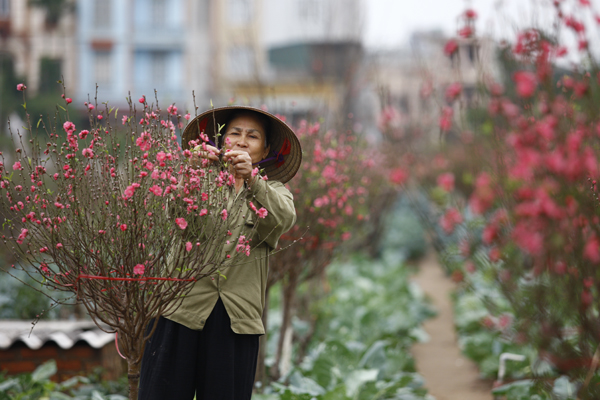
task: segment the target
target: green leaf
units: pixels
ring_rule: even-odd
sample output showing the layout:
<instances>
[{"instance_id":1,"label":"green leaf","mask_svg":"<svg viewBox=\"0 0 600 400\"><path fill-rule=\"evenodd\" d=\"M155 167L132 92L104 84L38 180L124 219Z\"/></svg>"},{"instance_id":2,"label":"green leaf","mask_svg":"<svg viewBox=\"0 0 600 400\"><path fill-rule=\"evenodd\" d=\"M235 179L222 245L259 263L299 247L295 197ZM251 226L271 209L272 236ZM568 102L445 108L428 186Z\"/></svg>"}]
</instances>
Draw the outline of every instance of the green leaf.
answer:
<instances>
[{"instance_id":1,"label":"green leaf","mask_svg":"<svg viewBox=\"0 0 600 400\"><path fill-rule=\"evenodd\" d=\"M60 108L64 111L66 111L66 107L65 109L64 107L59 105Z\"/></svg>"},{"instance_id":2,"label":"green leaf","mask_svg":"<svg viewBox=\"0 0 600 400\"><path fill-rule=\"evenodd\" d=\"M553 393L557 395L558 398L563 399L569 399L574 398L577 394L577 388L574 384L570 382L569 378L566 376L562 376L554 381Z\"/></svg>"},{"instance_id":3,"label":"green leaf","mask_svg":"<svg viewBox=\"0 0 600 400\"><path fill-rule=\"evenodd\" d=\"M74 398L72 397L60 392L54 392L56 391L52 392L51 392L49 396L49 400L71 400Z\"/></svg>"},{"instance_id":4,"label":"green leaf","mask_svg":"<svg viewBox=\"0 0 600 400\"><path fill-rule=\"evenodd\" d=\"M115 111L115 118L118 118L118 112L119 108L117 107ZM129 121L129 118L128 119Z\"/></svg>"},{"instance_id":5,"label":"green leaf","mask_svg":"<svg viewBox=\"0 0 600 400\"><path fill-rule=\"evenodd\" d=\"M99 391L94 390L92 393L91 400L105 400L107 399L98 392Z\"/></svg>"},{"instance_id":6,"label":"green leaf","mask_svg":"<svg viewBox=\"0 0 600 400\"><path fill-rule=\"evenodd\" d=\"M18 386L19 382L18 379L11 379L4 382L0 383L0 392L3 392L16 386Z\"/></svg>"},{"instance_id":7,"label":"green leaf","mask_svg":"<svg viewBox=\"0 0 600 400\"><path fill-rule=\"evenodd\" d=\"M56 374L57 370L56 362L53 360L51 360L41 365L32 373L31 377L33 382L40 382L44 380L48 379L55 374Z\"/></svg>"},{"instance_id":8,"label":"green leaf","mask_svg":"<svg viewBox=\"0 0 600 400\"><path fill-rule=\"evenodd\" d=\"M359 390L364 383L376 381L380 370L374 369L360 369L351 372L347 377L345 381L346 389L346 395L353 398L357 395Z\"/></svg>"},{"instance_id":9,"label":"green leaf","mask_svg":"<svg viewBox=\"0 0 600 400\"><path fill-rule=\"evenodd\" d=\"M38 121L36 128L39 128L40 123L42 122L42 118L41 117Z\"/></svg>"},{"instance_id":10,"label":"green leaf","mask_svg":"<svg viewBox=\"0 0 600 400\"><path fill-rule=\"evenodd\" d=\"M497 395L504 395L510 393L528 393L530 388L534 385L534 381L529 379L517 381L500 386L492 390L492 394Z\"/></svg>"}]
</instances>

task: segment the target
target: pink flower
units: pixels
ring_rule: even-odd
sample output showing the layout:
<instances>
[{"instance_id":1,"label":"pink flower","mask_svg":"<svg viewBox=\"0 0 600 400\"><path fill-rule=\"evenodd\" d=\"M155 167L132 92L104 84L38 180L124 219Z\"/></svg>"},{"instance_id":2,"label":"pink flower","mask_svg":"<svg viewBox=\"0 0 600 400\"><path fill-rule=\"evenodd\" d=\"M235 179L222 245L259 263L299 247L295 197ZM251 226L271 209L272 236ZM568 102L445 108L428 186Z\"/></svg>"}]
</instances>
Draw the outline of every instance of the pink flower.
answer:
<instances>
[{"instance_id":1,"label":"pink flower","mask_svg":"<svg viewBox=\"0 0 600 400\"><path fill-rule=\"evenodd\" d=\"M68 104L72 103L72 99L70 98L66 98L65 100L67 104Z\"/></svg>"},{"instance_id":2,"label":"pink flower","mask_svg":"<svg viewBox=\"0 0 600 400\"><path fill-rule=\"evenodd\" d=\"M167 157L166 153L162 151L161 151L157 153L156 158L158 162L163 162Z\"/></svg>"},{"instance_id":3,"label":"pink flower","mask_svg":"<svg viewBox=\"0 0 600 400\"><path fill-rule=\"evenodd\" d=\"M445 96L449 101L453 101L461 94L462 90L462 86L460 83L456 82L448 86L446 90Z\"/></svg>"},{"instance_id":4,"label":"pink flower","mask_svg":"<svg viewBox=\"0 0 600 400\"><path fill-rule=\"evenodd\" d=\"M139 146L142 151L148 151L151 147L151 137L149 133L145 131L141 133L141 134L136 141L136 145ZM163 160L159 160L159 162ZM164 152L160 152L163 153L164 155ZM157 160L158 156L157 154Z\"/></svg>"},{"instance_id":5,"label":"pink flower","mask_svg":"<svg viewBox=\"0 0 600 400\"><path fill-rule=\"evenodd\" d=\"M516 84L516 88L518 95L522 97L527 98L531 97L534 93L537 86L537 81L536 77L533 73L526 71L519 71L514 73L513 78Z\"/></svg>"},{"instance_id":6,"label":"pink flower","mask_svg":"<svg viewBox=\"0 0 600 400\"><path fill-rule=\"evenodd\" d=\"M259 173L259 169L258 168L254 168L251 173L251 176L254 177Z\"/></svg>"},{"instance_id":7,"label":"pink flower","mask_svg":"<svg viewBox=\"0 0 600 400\"><path fill-rule=\"evenodd\" d=\"M202 209L199 214L199 216L202 216L207 215L208 212L207 209Z\"/></svg>"},{"instance_id":8,"label":"pink flower","mask_svg":"<svg viewBox=\"0 0 600 400\"><path fill-rule=\"evenodd\" d=\"M192 248L192 243L188 241L189 242L187 242L185 247L187 252L190 252Z\"/></svg>"},{"instance_id":9,"label":"pink flower","mask_svg":"<svg viewBox=\"0 0 600 400\"><path fill-rule=\"evenodd\" d=\"M600 242L598 238L594 236L586 243L584 250L584 257L592 262L597 263L600 261Z\"/></svg>"},{"instance_id":10,"label":"pink flower","mask_svg":"<svg viewBox=\"0 0 600 400\"><path fill-rule=\"evenodd\" d=\"M25 239L28 234L28 230L22 227L20 235L18 237L17 242L18 244L22 244L24 239Z\"/></svg>"},{"instance_id":11,"label":"pink flower","mask_svg":"<svg viewBox=\"0 0 600 400\"><path fill-rule=\"evenodd\" d=\"M43 247L42 249L41 247L39 251L42 253L44 253L48 251L48 247Z\"/></svg>"},{"instance_id":12,"label":"pink flower","mask_svg":"<svg viewBox=\"0 0 600 400\"><path fill-rule=\"evenodd\" d=\"M75 126L73 122L67 121L63 124L63 126L64 130L69 134L73 134L75 130Z\"/></svg>"},{"instance_id":13,"label":"pink flower","mask_svg":"<svg viewBox=\"0 0 600 400\"><path fill-rule=\"evenodd\" d=\"M125 125L128 120L128 119L127 115L123 115L122 120L122 124Z\"/></svg>"},{"instance_id":14,"label":"pink flower","mask_svg":"<svg viewBox=\"0 0 600 400\"><path fill-rule=\"evenodd\" d=\"M82 130L79 134L79 138L83 140L84 139L86 138L89 133L89 131L87 130Z\"/></svg>"},{"instance_id":15,"label":"pink flower","mask_svg":"<svg viewBox=\"0 0 600 400\"><path fill-rule=\"evenodd\" d=\"M455 208L449 208L446 212L440 219L439 223L442 228L446 234L451 234L454 230L456 225L463 222L462 214Z\"/></svg>"},{"instance_id":16,"label":"pink flower","mask_svg":"<svg viewBox=\"0 0 600 400\"><path fill-rule=\"evenodd\" d=\"M99 114L100 115L97 115L98 120L102 120L103 118L103 116Z\"/></svg>"},{"instance_id":17,"label":"pink flower","mask_svg":"<svg viewBox=\"0 0 600 400\"><path fill-rule=\"evenodd\" d=\"M352 234L350 233L352 232L345 232L341 235L341 239L344 241L348 240L350 239Z\"/></svg>"},{"instance_id":18,"label":"pink flower","mask_svg":"<svg viewBox=\"0 0 600 400\"><path fill-rule=\"evenodd\" d=\"M17 85L17 90L20 91L24 91L26 88L26 86L22 83L21 83Z\"/></svg>"},{"instance_id":19,"label":"pink flower","mask_svg":"<svg viewBox=\"0 0 600 400\"><path fill-rule=\"evenodd\" d=\"M257 216L264 219L268 215L268 211L263 207L256 211Z\"/></svg>"},{"instance_id":20,"label":"pink flower","mask_svg":"<svg viewBox=\"0 0 600 400\"><path fill-rule=\"evenodd\" d=\"M501 257L501 253L499 249L496 247L494 247L489 250L488 255L490 261L495 262L499 261ZM510 277L508 270L508 275L506 274L503 275L504 279L502 280L508 280Z\"/></svg>"},{"instance_id":21,"label":"pink flower","mask_svg":"<svg viewBox=\"0 0 600 400\"><path fill-rule=\"evenodd\" d=\"M162 196L162 189L158 185L154 185L148 190L152 193L157 196Z\"/></svg>"},{"instance_id":22,"label":"pink flower","mask_svg":"<svg viewBox=\"0 0 600 400\"><path fill-rule=\"evenodd\" d=\"M228 213L226 209L223 209L220 214L221 214L222 219L225 220L227 219L228 215Z\"/></svg>"},{"instance_id":23,"label":"pink flower","mask_svg":"<svg viewBox=\"0 0 600 400\"><path fill-rule=\"evenodd\" d=\"M395 169L391 171L389 178L391 182L398 185L402 185L408 178L408 173L404 170L401 168L395 168Z\"/></svg>"},{"instance_id":24,"label":"pink flower","mask_svg":"<svg viewBox=\"0 0 600 400\"><path fill-rule=\"evenodd\" d=\"M136 264L133 269L133 273L137 275L143 275L145 271L145 266L141 264Z\"/></svg>"},{"instance_id":25,"label":"pink flower","mask_svg":"<svg viewBox=\"0 0 600 400\"><path fill-rule=\"evenodd\" d=\"M143 104L145 101L145 96L141 96L143 97L140 97L138 101Z\"/></svg>"},{"instance_id":26,"label":"pink flower","mask_svg":"<svg viewBox=\"0 0 600 400\"><path fill-rule=\"evenodd\" d=\"M127 227L127 225L125 224L121 224L120 227L121 231L126 231Z\"/></svg>"},{"instance_id":27,"label":"pink flower","mask_svg":"<svg viewBox=\"0 0 600 400\"><path fill-rule=\"evenodd\" d=\"M104 234L107 232L104 230L99 230L98 233L100 234Z\"/></svg>"},{"instance_id":28,"label":"pink flower","mask_svg":"<svg viewBox=\"0 0 600 400\"><path fill-rule=\"evenodd\" d=\"M453 111L452 108L446 106L442 110L442 114L440 117L439 123L440 129L444 132L449 131L452 126Z\"/></svg>"},{"instance_id":29,"label":"pink flower","mask_svg":"<svg viewBox=\"0 0 600 400\"><path fill-rule=\"evenodd\" d=\"M63 248L63 247L62 243L57 243L56 248L59 249Z\"/></svg>"},{"instance_id":30,"label":"pink flower","mask_svg":"<svg viewBox=\"0 0 600 400\"><path fill-rule=\"evenodd\" d=\"M13 164L13 170L21 170L23 169L20 162L18 161Z\"/></svg>"},{"instance_id":31,"label":"pink flower","mask_svg":"<svg viewBox=\"0 0 600 400\"><path fill-rule=\"evenodd\" d=\"M94 105L90 103L89 105L88 103L88 109L90 110L94 110L95 108L95 106Z\"/></svg>"},{"instance_id":32,"label":"pink flower","mask_svg":"<svg viewBox=\"0 0 600 400\"><path fill-rule=\"evenodd\" d=\"M451 56L453 54L458 50L458 46L457 42L453 39L451 39L445 44L444 48L444 52L447 56Z\"/></svg>"},{"instance_id":33,"label":"pink flower","mask_svg":"<svg viewBox=\"0 0 600 400\"><path fill-rule=\"evenodd\" d=\"M449 172L439 175L437 179L437 185L447 192L450 192L454 190L455 178L453 174Z\"/></svg>"},{"instance_id":34,"label":"pink flower","mask_svg":"<svg viewBox=\"0 0 600 400\"><path fill-rule=\"evenodd\" d=\"M477 13L472 9L467 9L464 14L466 18L472 20L477 18Z\"/></svg>"},{"instance_id":35,"label":"pink flower","mask_svg":"<svg viewBox=\"0 0 600 400\"><path fill-rule=\"evenodd\" d=\"M186 229L186 228L188 225L187 221L183 218L176 218L176 220L175 221L179 228L183 230Z\"/></svg>"},{"instance_id":36,"label":"pink flower","mask_svg":"<svg viewBox=\"0 0 600 400\"><path fill-rule=\"evenodd\" d=\"M192 116L188 113L183 117L187 120L189 120L191 117Z\"/></svg>"},{"instance_id":37,"label":"pink flower","mask_svg":"<svg viewBox=\"0 0 600 400\"><path fill-rule=\"evenodd\" d=\"M86 148L82 151L82 155L87 158L91 158L90 159L94 157L94 154L92 150L88 148Z\"/></svg>"}]
</instances>

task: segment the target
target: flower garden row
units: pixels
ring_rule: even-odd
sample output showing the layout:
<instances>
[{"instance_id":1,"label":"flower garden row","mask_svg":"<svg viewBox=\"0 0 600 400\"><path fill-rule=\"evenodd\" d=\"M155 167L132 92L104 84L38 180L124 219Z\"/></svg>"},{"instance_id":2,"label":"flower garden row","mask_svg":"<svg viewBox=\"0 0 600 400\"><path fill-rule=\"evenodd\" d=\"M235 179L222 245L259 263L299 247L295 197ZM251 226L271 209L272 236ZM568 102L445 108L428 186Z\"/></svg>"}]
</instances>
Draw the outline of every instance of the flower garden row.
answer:
<instances>
[{"instance_id":1,"label":"flower garden row","mask_svg":"<svg viewBox=\"0 0 600 400\"><path fill-rule=\"evenodd\" d=\"M600 69L590 46L598 15L588 1L554 1L550 7L554 10L555 23L546 30L537 27L519 30L514 43L505 42L498 49L499 77L483 70L475 99L466 105L460 81L436 89L445 104L438 124L444 143L442 152L423 154L416 164L422 167L406 171L415 184L425 190L435 205L435 212L425 213L442 260L460 286L456 296L457 327L465 354L478 362L483 375L496 379L501 353L513 353L525 356L525 361L506 361L505 385L495 389L495 393L510 399L533 398L569 398L592 399L599 397L600 323L598 319L600 284L600 213L597 184L600 155L600 120L596 111L600 92ZM464 13L459 35L476 43L475 12ZM448 55L458 51L457 41L450 41L445 49ZM568 64L566 57L579 61ZM423 165L432 165L423 173Z\"/></svg>"}]
</instances>

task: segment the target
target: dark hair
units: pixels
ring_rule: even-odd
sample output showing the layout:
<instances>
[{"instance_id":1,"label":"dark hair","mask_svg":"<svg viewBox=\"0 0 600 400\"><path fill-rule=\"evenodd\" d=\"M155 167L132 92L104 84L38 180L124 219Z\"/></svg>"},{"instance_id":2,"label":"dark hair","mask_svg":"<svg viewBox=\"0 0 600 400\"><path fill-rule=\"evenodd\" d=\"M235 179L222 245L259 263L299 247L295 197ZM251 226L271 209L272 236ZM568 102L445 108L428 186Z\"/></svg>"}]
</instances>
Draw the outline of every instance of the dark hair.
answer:
<instances>
[{"instance_id":1,"label":"dark hair","mask_svg":"<svg viewBox=\"0 0 600 400\"><path fill-rule=\"evenodd\" d=\"M245 115L249 115L255 118L260 123L263 128L263 133L265 137L265 148L267 148L270 144L269 136L271 121L269 117L260 113L249 110L237 110L231 114L225 124L223 132L226 133L230 122L237 118Z\"/></svg>"}]
</instances>

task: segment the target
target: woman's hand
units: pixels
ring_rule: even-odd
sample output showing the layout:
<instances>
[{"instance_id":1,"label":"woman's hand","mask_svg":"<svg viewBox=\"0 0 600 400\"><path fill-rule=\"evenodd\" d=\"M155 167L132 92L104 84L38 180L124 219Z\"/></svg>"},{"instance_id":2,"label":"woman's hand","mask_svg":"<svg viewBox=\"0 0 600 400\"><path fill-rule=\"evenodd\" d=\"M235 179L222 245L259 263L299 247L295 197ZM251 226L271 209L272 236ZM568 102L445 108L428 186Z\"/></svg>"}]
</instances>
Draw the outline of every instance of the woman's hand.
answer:
<instances>
[{"instance_id":1,"label":"woman's hand","mask_svg":"<svg viewBox=\"0 0 600 400\"><path fill-rule=\"evenodd\" d=\"M220 150L213 146L207 144L205 145L201 145L197 146L193 149L191 158L190 159L190 165L196 165L200 164L201 160L219 161Z\"/></svg>"},{"instance_id":2,"label":"woman's hand","mask_svg":"<svg viewBox=\"0 0 600 400\"><path fill-rule=\"evenodd\" d=\"M223 155L224 160L231 162L235 178L240 178L246 181L250 182L252 175L253 166L252 165L252 161L250 156L247 152L239 150L229 150Z\"/></svg>"}]
</instances>

